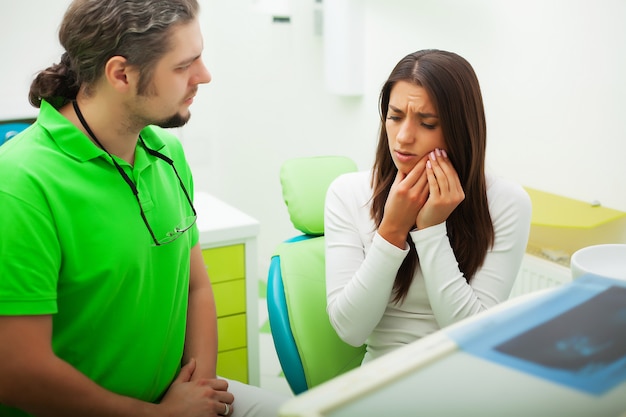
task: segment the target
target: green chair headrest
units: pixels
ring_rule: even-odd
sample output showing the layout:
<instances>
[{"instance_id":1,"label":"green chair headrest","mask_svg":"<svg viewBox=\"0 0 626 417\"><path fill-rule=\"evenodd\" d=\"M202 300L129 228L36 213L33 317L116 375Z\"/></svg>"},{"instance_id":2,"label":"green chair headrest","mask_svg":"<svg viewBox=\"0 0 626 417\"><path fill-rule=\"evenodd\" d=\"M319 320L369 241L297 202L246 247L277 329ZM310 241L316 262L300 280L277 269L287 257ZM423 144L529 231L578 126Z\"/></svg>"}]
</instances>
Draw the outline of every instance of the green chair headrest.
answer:
<instances>
[{"instance_id":1,"label":"green chair headrest","mask_svg":"<svg viewBox=\"0 0 626 417\"><path fill-rule=\"evenodd\" d=\"M314 235L322 235L324 231L324 207L326 193L329 185L338 175L348 172L353 172L357 170L356 163L349 158L341 156L316 156L290 159L283 164L280 171L280 178L284 200L287 206L291 222L295 228L305 234Z\"/></svg>"}]
</instances>

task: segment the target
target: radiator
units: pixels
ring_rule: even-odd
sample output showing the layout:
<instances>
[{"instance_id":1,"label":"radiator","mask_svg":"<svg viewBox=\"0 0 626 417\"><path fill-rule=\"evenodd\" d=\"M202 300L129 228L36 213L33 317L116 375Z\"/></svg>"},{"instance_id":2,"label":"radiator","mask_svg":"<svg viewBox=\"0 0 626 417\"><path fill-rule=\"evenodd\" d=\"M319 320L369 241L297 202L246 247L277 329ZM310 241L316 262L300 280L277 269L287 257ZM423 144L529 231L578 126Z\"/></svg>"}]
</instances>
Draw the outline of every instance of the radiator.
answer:
<instances>
[{"instance_id":1,"label":"radiator","mask_svg":"<svg viewBox=\"0 0 626 417\"><path fill-rule=\"evenodd\" d=\"M572 280L571 273L569 266L569 259L560 259L556 261L549 259L540 253L536 254L526 253L510 295L511 298L538 290L559 286Z\"/></svg>"}]
</instances>

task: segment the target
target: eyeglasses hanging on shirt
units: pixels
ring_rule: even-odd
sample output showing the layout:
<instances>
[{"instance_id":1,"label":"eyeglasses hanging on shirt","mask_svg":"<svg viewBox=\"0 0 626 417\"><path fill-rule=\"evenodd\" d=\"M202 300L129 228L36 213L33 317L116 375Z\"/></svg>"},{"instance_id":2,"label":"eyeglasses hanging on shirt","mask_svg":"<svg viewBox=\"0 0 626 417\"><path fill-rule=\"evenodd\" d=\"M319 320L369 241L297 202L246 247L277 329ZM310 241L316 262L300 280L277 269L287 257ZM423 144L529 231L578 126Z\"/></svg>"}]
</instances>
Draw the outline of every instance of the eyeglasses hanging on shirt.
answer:
<instances>
[{"instance_id":1,"label":"eyeglasses hanging on shirt","mask_svg":"<svg viewBox=\"0 0 626 417\"><path fill-rule=\"evenodd\" d=\"M94 141L111 159L118 172L129 186L134 195L139 207L142 219L152 238L154 245L159 246L173 242L194 225L197 219L197 214L187 190L175 167L173 160L158 151L148 148L140 134L139 139L148 153L164 161L171 166L179 182L181 188L191 208L193 215L185 218L171 231L167 233L164 237L157 239L148 221L140 201L137 188L135 184L113 157L106 149L97 138L87 123L75 100L72 103L78 118L82 125Z\"/></svg>"}]
</instances>

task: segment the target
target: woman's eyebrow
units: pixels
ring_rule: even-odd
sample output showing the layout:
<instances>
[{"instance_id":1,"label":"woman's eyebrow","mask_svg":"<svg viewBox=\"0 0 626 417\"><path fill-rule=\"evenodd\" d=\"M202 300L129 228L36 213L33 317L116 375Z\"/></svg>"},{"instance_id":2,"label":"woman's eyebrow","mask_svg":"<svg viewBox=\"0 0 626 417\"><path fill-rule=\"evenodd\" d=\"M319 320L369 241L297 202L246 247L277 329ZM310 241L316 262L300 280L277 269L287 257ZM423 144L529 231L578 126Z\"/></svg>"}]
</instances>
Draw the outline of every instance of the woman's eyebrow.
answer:
<instances>
[{"instance_id":1,"label":"woman's eyebrow","mask_svg":"<svg viewBox=\"0 0 626 417\"><path fill-rule=\"evenodd\" d=\"M418 112L416 115L421 118L439 118L437 114L431 113ZM404 113L403 111L393 105L389 104L388 106L390 110L391 110L397 113Z\"/></svg>"}]
</instances>

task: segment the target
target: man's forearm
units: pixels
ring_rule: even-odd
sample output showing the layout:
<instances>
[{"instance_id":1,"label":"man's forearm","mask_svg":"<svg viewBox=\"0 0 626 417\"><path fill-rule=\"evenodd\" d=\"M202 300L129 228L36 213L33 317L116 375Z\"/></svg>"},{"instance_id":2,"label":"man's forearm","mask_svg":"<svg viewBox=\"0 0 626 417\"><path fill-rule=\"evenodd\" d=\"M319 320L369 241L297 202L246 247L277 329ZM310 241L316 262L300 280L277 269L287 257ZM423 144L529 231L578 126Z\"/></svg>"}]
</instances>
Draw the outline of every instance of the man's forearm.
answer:
<instances>
[{"instance_id":1,"label":"man's forearm","mask_svg":"<svg viewBox=\"0 0 626 417\"><path fill-rule=\"evenodd\" d=\"M0 400L4 405L17 408L38 417L82 417L86 416L97 417L153 417L158 415L158 405L123 396L113 393L101 387L67 363L57 358L50 358L46 360L34 360L32 365L27 367L9 379L3 376L0 389L1 393Z\"/></svg>"},{"instance_id":2,"label":"man's forearm","mask_svg":"<svg viewBox=\"0 0 626 417\"><path fill-rule=\"evenodd\" d=\"M210 287L200 288L190 292L188 312L187 332L183 362L187 363L189 359L195 358L197 363L195 372L192 378L194 380L198 378L216 378L217 351L218 347L217 330L217 323L215 307L212 291Z\"/></svg>"}]
</instances>

